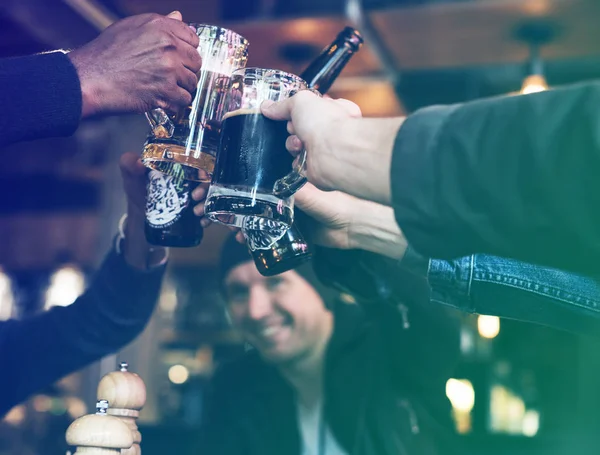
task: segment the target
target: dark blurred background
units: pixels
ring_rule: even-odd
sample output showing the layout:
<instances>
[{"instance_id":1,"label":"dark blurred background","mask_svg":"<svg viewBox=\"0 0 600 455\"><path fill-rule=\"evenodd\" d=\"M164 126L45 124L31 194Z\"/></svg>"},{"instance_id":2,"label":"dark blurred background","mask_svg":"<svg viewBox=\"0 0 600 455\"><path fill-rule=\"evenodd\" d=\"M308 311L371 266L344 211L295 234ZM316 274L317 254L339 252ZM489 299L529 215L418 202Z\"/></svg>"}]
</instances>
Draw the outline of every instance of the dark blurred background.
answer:
<instances>
[{"instance_id":1,"label":"dark blurred background","mask_svg":"<svg viewBox=\"0 0 600 455\"><path fill-rule=\"evenodd\" d=\"M249 66L264 66L299 72L346 25L355 25L365 34L366 43L331 90L331 96L348 98L359 104L365 116L403 115L425 105L458 102L533 89L523 82L535 66L551 87L600 77L600 4L599 0L284 0L3 0L0 6L0 58L75 47L90 40L115 19L136 13L181 11L185 21L217 23L234 29L251 41ZM87 120L72 138L21 143L1 152L5 162L0 171L0 319L24 316L73 301L109 247L125 205L116 161L124 151L140 151L148 128L142 116ZM72 419L91 411L98 379L123 359L144 378L148 389L148 403L141 415L144 455L175 453L192 438L202 419L202 399L207 379L218 362L244 349L238 337L230 332L221 311L215 281L215 266L220 246L228 231L212 226L200 248L173 251L170 270L156 314L144 334L127 349L61 381L10 412L0 424L0 454L64 454L64 431ZM518 322L465 315L462 336L462 362L446 389L454 407L456 424L472 454L595 454L600 446L600 385L600 343L596 340ZM10 115L10 106L1 106L4 115Z\"/></svg>"}]
</instances>

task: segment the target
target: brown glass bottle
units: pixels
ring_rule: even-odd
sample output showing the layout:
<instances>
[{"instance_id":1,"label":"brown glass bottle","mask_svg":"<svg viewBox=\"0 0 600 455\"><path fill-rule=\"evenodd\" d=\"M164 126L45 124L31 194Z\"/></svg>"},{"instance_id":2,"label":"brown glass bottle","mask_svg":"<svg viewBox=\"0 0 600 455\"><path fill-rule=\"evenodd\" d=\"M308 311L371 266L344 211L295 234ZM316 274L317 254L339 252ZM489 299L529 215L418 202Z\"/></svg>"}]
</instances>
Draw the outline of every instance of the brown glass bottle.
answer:
<instances>
[{"instance_id":1,"label":"brown glass bottle","mask_svg":"<svg viewBox=\"0 0 600 455\"><path fill-rule=\"evenodd\" d=\"M297 207L295 213L295 221L290 229L267 249L252 248L251 242L247 242L258 271L265 276L270 276L279 274L297 267L311 258L313 253L311 244L306 241L298 226L305 216ZM301 75L310 87L316 89L322 94L326 93L354 54L360 49L363 39L358 31L350 26L341 31L333 42L323 50L319 56L311 63Z\"/></svg>"},{"instance_id":2,"label":"brown glass bottle","mask_svg":"<svg viewBox=\"0 0 600 455\"><path fill-rule=\"evenodd\" d=\"M184 179L184 169L180 164L172 163L169 170L169 175L155 170L147 169L146 211L145 230L146 239L150 244L171 247L191 247L199 245L203 237L203 229L200 223L200 219L193 214L194 202L190 194L199 183Z\"/></svg>"}]
</instances>

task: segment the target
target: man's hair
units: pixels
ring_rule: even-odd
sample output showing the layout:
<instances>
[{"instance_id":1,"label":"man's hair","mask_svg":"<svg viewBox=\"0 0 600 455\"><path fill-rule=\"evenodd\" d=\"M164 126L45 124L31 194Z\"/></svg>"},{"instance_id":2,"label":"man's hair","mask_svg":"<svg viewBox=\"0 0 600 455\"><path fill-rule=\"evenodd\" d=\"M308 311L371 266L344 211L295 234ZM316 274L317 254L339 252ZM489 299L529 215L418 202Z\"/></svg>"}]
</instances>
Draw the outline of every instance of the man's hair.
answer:
<instances>
[{"instance_id":1,"label":"man's hair","mask_svg":"<svg viewBox=\"0 0 600 455\"><path fill-rule=\"evenodd\" d=\"M245 245L241 244L235 239L235 235L231 235L226 240L221 251L219 267L219 280L220 288L224 293L225 289L225 281L230 271L239 265L248 262L254 263L251 255ZM321 297L328 308L339 298L339 292L323 284L316 275L311 262L307 262L294 270L306 280L317 292Z\"/></svg>"}]
</instances>

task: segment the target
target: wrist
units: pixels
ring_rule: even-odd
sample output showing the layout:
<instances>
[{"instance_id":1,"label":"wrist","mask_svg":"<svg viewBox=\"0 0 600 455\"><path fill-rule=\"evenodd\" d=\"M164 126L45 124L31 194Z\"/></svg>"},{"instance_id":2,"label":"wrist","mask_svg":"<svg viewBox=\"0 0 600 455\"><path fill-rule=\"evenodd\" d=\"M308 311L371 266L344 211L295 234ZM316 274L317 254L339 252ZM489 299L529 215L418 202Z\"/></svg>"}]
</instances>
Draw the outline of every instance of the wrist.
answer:
<instances>
[{"instance_id":1,"label":"wrist","mask_svg":"<svg viewBox=\"0 0 600 455\"><path fill-rule=\"evenodd\" d=\"M68 57L75 68L79 79L82 102L82 108L81 117L84 118L92 116L99 113L101 110L98 105L99 98L97 95L97 89L95 88L87 71L85 61L80 50L75 50L68 53Z\"/></svg>"},{"instance_id":2,"label":"wrist","mask_svg":"<svg viewBox=\"0 0 600 455\"><path fill-rule=\"evenodd\" d=\"M349 242L351 247L368 251L395 259L402 259L408 246L407 241L397 224L394 215L393 209L389 207L367 201L362 201L363 203L356 212L350 225L349 234Z\"/></svg>"},{"instance_id":3,"label":"wrist","mask_svg":"<svg viewBox=\"0 0 600 455\"><path fill-rule=\"evenodd\" d=\"M361 198L387 205L391 205L391 192L390 173L392 153L396 135L404 119L400 118L379 119L363 118L347 118L341 121L338 129L332 129L331 145L337 164L331 168L338 177L335 188Z\"/></svg>"},{"instance_id":4,"label":"wrist","mask_svg":"<svg viewBox=\"0 0 600 455\"><path fill-rule=\"evenodd\" d=\"M117 251L122 253L126 262L133 267L142 270L146 270L163 265L168 261L168 249L164 247L151 245L147 242L144 231L145 217L134 211L129 210L127 215L123 216L119 224L119 237L116 244L120 246L121 251Z\"/></svg>"}]
</instances>

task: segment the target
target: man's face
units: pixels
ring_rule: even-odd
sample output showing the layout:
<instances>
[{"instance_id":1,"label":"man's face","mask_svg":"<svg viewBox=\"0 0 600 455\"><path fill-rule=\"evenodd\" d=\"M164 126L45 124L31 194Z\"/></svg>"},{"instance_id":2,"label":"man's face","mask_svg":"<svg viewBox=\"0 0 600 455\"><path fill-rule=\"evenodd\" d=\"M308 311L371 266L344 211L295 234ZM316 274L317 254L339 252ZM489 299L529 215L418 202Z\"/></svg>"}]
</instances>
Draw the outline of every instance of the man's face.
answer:
<instances>
[{"instance_id":1,"label":"man's face","mask_svg":"<svg viewBox=\"0 0 600 455\"><path fill-rule=\"evenodd\" d=\"M257 349L266 360L276 363L286 363L301 359L312 352L323 338L323 320L328 313L321 298L311 285L295 271L289 271L274 277L262 277L252 262L245 262L231 270L225 280L226 295L228 303L228 308L234 327L240 330L245 339Z\"/></svg>"}]
</instances>

